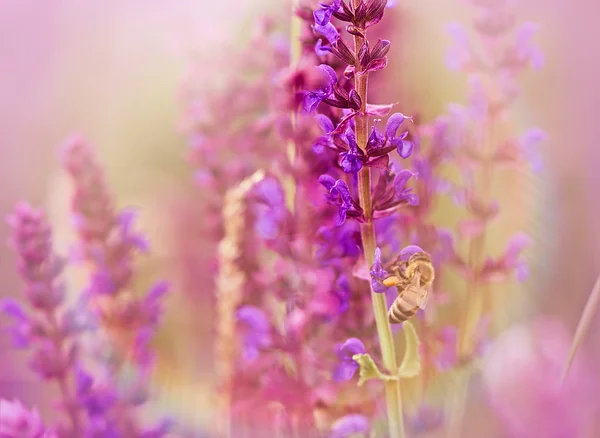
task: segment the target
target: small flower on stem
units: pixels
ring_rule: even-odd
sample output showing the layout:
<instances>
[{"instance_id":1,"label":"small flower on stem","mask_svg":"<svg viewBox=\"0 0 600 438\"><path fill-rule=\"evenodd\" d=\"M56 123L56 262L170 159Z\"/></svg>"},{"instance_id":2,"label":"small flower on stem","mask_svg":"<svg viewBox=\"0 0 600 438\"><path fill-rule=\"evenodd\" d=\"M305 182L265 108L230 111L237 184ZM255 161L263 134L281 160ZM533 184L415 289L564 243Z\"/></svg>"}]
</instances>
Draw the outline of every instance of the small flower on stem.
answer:
<instances>
[{"instance_id":1,"label":"small flower on stem","mask_svg":"<svg viewBox=\"0 0 600 438\"><path fill-rule=\"evenodd\" d=\"M374 263L370 270L371 280L371 286L373 291L377 293L383 293L387 292L390 288L385 286L382 281L389 276L383 267L381 263L381 252L380 248L376 248L374 258Z\"/></svg>"},{"instance_id":2,"label":"small flower on stem","mask_svg":"<svg viewBox=\"0 0 600 438\"><path fill-rule=\"evenodd\" d=\"M338 348L338 352L337 352L340 362L334 371L333 378L335 381L350 380L360 368L359 364L352 357L357 354L366 354L366 349L362 341L356 338L350 338Z\"/></svg>"}]
</instances>

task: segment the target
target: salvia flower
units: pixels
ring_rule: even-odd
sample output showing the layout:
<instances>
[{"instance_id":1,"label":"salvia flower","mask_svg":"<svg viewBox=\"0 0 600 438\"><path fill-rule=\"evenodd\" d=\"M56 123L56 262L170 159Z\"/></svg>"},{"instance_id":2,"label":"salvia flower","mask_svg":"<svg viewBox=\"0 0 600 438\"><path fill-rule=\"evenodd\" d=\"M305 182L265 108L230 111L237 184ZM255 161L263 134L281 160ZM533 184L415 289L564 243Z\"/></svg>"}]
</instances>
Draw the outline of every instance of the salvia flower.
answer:
<instances>
[{"instance_id":1,"label":"salvia flower","mask_svg":"<svg viewBox=\"0 0 600 438\"><path fill-rule=\"evenodd\" d=\"M336 180L332 177L328 175L322 175L319 179L319 181L329 192L326 199L332 204L338 206L338 218L336 222L338 226L343 224L346 220L347 217L352 217L360 220L362 216L362 209L350 194L350 190L346 182L340 179Z\"/></svg>"},{"instance_id":2,"label":"salvia flower","mask_svg":"<svg viewBox=\"0 0 600 438\"><path fill-rule=\"evenodd\" d=\"M334 371L333 376L334 380L338 381L343 380L350 380L356 373L359 369L358 363L352 357L357 354L363 354L367 352L363 342L356 338L351 338L338 347L338 357L340 362Z\"/></svg>"},{"instance_id":3,"label":"salvia flower","mask_svg":"<svg viewBox=\"0 0 600 438\"><path fill-rule=\"evenodd\" d=\"M375 249L374 263L370 270L371 280L371 284L373 291L379 293L383 293L387 292L390 288L385 286L382 282L388 275L387 270L386 272L381 263L381 252L380 248Z\"/></svg>"},{"instance_id":4,"label":"salvia flower","mask_svg":"<svg viewBox=\"0 0 600 438\"><path fill-rule=\"evenodd\" d=\"M329 65L323 64L317 67L320 80L316 89L312 91L308 91L304 93L303 107L306 112L313 112L321 102L329 97L333 91L334 86L337 82L337 76L334 70Z\"/></svg>"},{"instance_id":5,"label":"salvia flower","mask_svg":"<svg viewBox=\"0 0 600 438\"><path fill-rule=\"evenodd\" d=\"M332 15L339 10L341 6L342 0L332 0L330 4L321 3L320 8L314 11L313 16L314 14L315 23L318 25L323 26L329 23Z\"/></svg>"}]
</instances>

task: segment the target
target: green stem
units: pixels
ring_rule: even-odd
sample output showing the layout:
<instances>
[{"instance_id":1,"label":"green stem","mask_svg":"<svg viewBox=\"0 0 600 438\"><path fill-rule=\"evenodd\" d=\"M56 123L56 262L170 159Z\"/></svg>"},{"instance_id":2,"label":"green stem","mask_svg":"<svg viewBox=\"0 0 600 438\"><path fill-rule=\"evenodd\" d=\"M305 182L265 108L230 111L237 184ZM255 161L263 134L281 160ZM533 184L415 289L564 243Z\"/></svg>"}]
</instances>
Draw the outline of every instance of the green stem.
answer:
<instances>
[{"instance_id":1,"label":"green stem","mask_svg":"<svg viewBox=\"0 0 600 438\"><path fill-rule=\"evenodd\" d=\"M385 299L385 294L376 293L371 289L371 294L381 352L384 366L389 374L395 375L397 371L394 342L390 325L387 316L387 305ZM365 222L360 226L365 259L367 266L372 266L374 262L374 255L376 243L372 214L370 169L364 166L358 174L359 182L359 200L365 216ZM385 388L389 433L390 438L405 438L400 385L399 380L384 381ZM356 124L356 136L359 147L365 151L367 143L368 118L366 111L368 80L368 74L357 73L355 77L355 88L361 99L362 104L361 113L355 120ZM354 36L355 53L358 53L364 41L362 37ZM358 71L360 65L357 58L356 63Z\"/></svg>"}]
</instances>

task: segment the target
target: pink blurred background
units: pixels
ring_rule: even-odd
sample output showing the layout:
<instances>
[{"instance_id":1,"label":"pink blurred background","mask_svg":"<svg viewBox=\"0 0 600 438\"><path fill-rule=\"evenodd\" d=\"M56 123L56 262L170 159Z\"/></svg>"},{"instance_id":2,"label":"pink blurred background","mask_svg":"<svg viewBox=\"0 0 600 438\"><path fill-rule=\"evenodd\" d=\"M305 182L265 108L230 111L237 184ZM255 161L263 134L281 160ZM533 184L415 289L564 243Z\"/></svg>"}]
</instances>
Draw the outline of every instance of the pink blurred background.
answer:
<instances>
[{"instance_id":1,"label":"pink blurred background","mask_svg":"<svg viewBox=\"0 0 600 438\"><path fill-rule=\"evenodd\" d=\"M169 237L174 233L165 206L193 197L191 170L184 161L187 140L177 127L182 113L180 84L191 62L209 62L227 67L227 46L243 40L262 11L281 7L280 1L231 0L227 2L181 0L177 2L55 0L51 2L20 0L0 4L0 131L3 137L0 146L0 215L5 216L20 198L48 208L61 246L66 249L68 238L65 188L60 176L57 152L61 141L73 131L81 132L97 146L119 203L140 207L143 226L156 248L154 265L176 277L177 269L169 264L174 249ZM595 145L600 135L596 106L600 99L597 82L600 72L600 57L594 55L594 43L600 36L597 24L598 6L589 0L574 2L521 0L521 17L541 24L538 40L546 60L543 70L525 73L522 98L516 113L516 125L522 128L535 124L550 134L543 151L546 168L541 176L524 178L523 193L514 193L514 215L524 208L533 212L526 225L536 242L530 255L533 277L526 286L527 305L511 317L518 320L539 313L556 315L573 330L600 267L600 162L600 149ZM445 22L466 20L469 10L464 1L425 0L418 2L402 2L393 14L402 14L402 29L395 38L388 75L406 101L399 104L432 117L444 109L446 101L464 99L464 78L445 69L443 52L450 42L444 31ZM168 354L180 359L181 369L168 371L168 386L183 386L181 390L170 389L165 396L171 410L180 411L192 401L208 406L210 399L184 391L191 384L205 386L210 379L202 374L202 357L185 357L186 340L181 340ZM12 352L5 337L0 337L0 358L11 364L0 373L0 396L43 405L33 386L33 376L20 366L24 356ZM6 246L0 246L0 296L19 296L21 285L14 270L14 258ZM170 310L178 315L168 330L193 330L198 336L192 341L209 345L209 326L196 325L197 315L183 313L183 306L175 299ZM599 316L584 347L600 365ZM197 286L198 300L212 292ZM0 241L6 241L8 228L0 226ZM192 311L203 311L199 304Z\"/></svg>"}]
</instances>

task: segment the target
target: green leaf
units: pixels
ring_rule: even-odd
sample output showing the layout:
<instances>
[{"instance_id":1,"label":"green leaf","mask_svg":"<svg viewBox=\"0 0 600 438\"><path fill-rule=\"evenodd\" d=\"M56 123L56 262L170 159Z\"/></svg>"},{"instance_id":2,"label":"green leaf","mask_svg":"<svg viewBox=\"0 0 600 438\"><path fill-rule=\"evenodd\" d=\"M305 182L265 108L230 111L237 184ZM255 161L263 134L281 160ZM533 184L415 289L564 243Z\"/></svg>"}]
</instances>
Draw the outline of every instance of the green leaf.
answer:
<instances>
[{"instance_id":1,"label":"green leaf","mask_svg":"<svg viewBox=\"0 0 600 438\"><path fill-rule=\"evenodd\" d=\"M360 366L358 386L362 386L366 381L374 379L383 380L397 380L398 377L385 374L382 373L374 362L370 355L366 354L357 354L353 356L353 360L357 362Z\"/></svg>"},{"instance_id":2,"label":"green leaf","mask_svg":"<svg viewBox=\"0 0 600 438\"><path fill-rule=\"evenodd\" d=\"M398 370L398 376L402 378L411 378L415 377L420 373L421 367L419 352L418 353L419 340L414 326L409 322L407 321L403 323L403 330L405 335L406 345L405 353L401 364Z\"/></svg>"}]
</instances>

